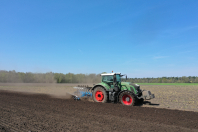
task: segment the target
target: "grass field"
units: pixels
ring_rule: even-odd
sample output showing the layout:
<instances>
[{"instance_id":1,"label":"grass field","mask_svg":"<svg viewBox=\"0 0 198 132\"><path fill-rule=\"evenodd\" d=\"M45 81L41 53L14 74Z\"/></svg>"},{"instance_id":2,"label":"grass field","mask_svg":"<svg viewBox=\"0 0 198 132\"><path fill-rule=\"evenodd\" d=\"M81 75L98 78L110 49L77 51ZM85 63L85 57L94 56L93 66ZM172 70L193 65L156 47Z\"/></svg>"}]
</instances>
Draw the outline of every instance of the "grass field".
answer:
<instances>
[{"instance_id":1,"label":"grass field","mask_svg":"<svg viewBox=\"0 0 198 132\"><path fill-rule=\"evenodd\" d=\"M194 85L198 86L198 83L138 83L136 84L143 85L175 85L173 86L177 85L186 86L190 86Z\"/></svg>"}]
</instances>

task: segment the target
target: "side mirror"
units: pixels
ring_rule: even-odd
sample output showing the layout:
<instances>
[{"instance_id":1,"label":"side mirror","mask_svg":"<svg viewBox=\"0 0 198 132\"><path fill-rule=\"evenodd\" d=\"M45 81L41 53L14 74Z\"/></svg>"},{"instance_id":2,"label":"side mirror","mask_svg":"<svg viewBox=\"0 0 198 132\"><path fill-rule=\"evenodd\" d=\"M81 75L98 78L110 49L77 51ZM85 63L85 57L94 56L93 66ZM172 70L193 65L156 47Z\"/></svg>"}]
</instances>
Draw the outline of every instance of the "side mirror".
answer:
<instances>
[{"instance_id":1,"label":"side mirror","mask_svg":"<svg viewBox=\"0 0 198 132\"><path fill-rule=\"evenodd\" d=\"M126 75L126 79L127 81L127 77Z\"/></svg>"}]
</instances>

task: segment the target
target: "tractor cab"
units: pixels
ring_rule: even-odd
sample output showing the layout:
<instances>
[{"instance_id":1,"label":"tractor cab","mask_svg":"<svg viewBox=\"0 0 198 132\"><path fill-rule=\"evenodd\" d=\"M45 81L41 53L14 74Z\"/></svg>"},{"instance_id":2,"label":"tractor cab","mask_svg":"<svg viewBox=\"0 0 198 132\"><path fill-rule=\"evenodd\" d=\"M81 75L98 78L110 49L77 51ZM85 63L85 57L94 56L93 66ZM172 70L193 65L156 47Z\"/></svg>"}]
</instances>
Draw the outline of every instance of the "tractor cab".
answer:
<instances>
[{"instance_id":1,"label":"tractor cab","mask_svg":"<svg viewBox=\"0 0 198 132\"><path fill-rule=\"evenodd\" d=\"M114 82L116 83L119 82L117 83L121 82L121 77L123 76L127 76L125 75L121 75L121 73L104 73L100 75L102 76L102 82L107 83L113 83ZM127 77L126 78L127 80Z\"/></svg>"},{"instance_id":2,"label":"tractor cab","mask_svg":"<svg viewBox=\"0 0 198 132\"><path fill-rule=\"evenodd\" d=\"M113 91L114 88L115 91L119 91L121 84L121 77L124 76L120 74L122 73L103 73L105 74L101 74L102 78L102 83L106 83Z\"/></svg>"}]
</instances>

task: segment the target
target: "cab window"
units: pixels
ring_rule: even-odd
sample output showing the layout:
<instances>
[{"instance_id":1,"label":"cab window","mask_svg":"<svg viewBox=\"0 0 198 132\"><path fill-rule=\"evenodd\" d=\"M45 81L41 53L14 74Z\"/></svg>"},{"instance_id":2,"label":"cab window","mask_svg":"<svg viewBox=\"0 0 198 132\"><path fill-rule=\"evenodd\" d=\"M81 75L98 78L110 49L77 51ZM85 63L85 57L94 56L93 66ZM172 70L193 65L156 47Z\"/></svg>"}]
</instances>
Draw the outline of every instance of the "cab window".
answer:
<instances>
[{"instance_id":1,"label":"cab window","mask_svg":"<svg viewBox=\"0 0 198 132\"><path fill-rule=\"evenodd\" d=\"M121 82L121 78L119 74L117 74L116 77L117 82Z\"/></svg>"},{"instance_id":2,"label":"cab window","mask_svg":"<svg viewBox=\"0 0 198 132\"><path fill-rule=\"evenodd\" d=\"M113 82L113 76L103 76L102 79L103 82Z\"/></svg>"}]
</instances>

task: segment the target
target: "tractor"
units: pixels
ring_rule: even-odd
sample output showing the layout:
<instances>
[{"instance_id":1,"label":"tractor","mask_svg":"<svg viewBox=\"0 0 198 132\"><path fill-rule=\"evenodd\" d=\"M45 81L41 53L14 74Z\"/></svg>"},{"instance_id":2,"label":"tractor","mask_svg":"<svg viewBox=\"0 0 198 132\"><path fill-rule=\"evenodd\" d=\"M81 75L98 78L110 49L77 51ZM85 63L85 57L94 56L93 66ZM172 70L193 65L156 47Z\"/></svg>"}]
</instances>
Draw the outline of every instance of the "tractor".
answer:
<instances>
[{"instance_id":1,"label":"tractor","mask_svg":"<svg viewBox=\"0 0 198 132\"><path fill-rule=\"evenodd\" d=\"M143 103L144 100L147 100L155 98L154 94L151 94L151 91L141 90L139 85L128 82L122 82L121 79L124 76L126 76L126 80L127 80L127 76L125 75L121 75L121 73L104 73L100 75L102 76L101 80L101 83L99 83L97 84L92 87L81 86L75 87L73 88L76 88L80 91L76 92L81 94L77 94L79 95L72 94L75 100L80 100L80 98L85 96L88 97L92 97L94 102L99 102L104 103L109 102L116 103L120 102L124 105L133 106L137 104L139 101L139 103Z\"/></svg>"}]
</instances>

